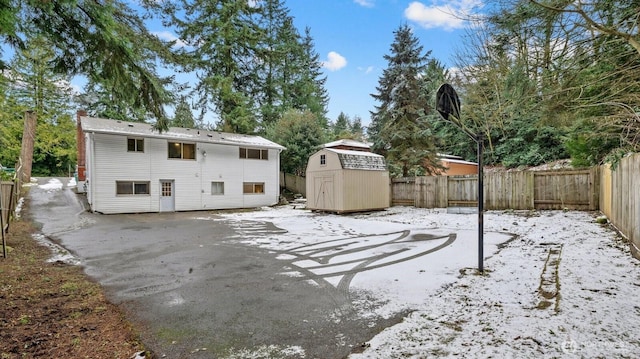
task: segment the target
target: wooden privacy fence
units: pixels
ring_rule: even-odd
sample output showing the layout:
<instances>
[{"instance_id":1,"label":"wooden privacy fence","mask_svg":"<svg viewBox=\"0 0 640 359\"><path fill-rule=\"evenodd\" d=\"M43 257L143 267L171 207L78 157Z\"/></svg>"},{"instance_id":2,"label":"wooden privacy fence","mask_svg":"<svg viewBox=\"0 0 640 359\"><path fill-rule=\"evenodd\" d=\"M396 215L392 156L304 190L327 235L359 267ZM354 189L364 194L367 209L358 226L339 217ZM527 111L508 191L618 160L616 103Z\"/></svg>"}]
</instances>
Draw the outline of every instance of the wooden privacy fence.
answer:
<instances>
[{"instance_id":1,"label":"wooden privacy fence","mask_svg":"<svg viewBox=\"0 0 640 359\"><path fill-rule=\"evenodd\" d=\"M305 177L298 176L291 174L285 174L284 172L280 172L280 187L285 188L296 194L301 194L306 198L306 182Z\"/></svg>"},{"instance_id":2,"label":"wooden privacy fence","mask_svg":"<svg viewBox=\"0 0 640 359\"><path fill-rule=\"evenodd\" d=\"M618 230L629 239L631 250L634 256L640 260L640 153L635 155L623 158L614 170L608 165L601 166L600 178L601 182L600 195L600 209Z\"/></svg>"},{"instance_id":3,"label":"wooden privacy fence","mask_svg":"<svg viewBox=\"0 0 640 359\"><path fill-rule=\"evenodd\" d=\"M13 210L15 209L16 196L14 194L15 190L15 182L3 181L0 184L0 223L2 246L2 254L6 259L6 234L9 229L9 222L13 214Z\"/></svg>"},{"instance_id":4,"label":"wooden privacy fence","mask_svg":"<svg viewBox=\"0 0 640 359\"><path fill-rule=\"evenodd\" d=\"M592 210L598 209L599 187L598 168L583 170L561 171L523 171L486 173L484 177L484 208L488 210L513 209L561 209ZM465 176L437 176L406 178L397 178L392 180L392 205L412 205L423 208L464 207L470 207L477 206L477 175Z\"/></svg>"}]
</instances>

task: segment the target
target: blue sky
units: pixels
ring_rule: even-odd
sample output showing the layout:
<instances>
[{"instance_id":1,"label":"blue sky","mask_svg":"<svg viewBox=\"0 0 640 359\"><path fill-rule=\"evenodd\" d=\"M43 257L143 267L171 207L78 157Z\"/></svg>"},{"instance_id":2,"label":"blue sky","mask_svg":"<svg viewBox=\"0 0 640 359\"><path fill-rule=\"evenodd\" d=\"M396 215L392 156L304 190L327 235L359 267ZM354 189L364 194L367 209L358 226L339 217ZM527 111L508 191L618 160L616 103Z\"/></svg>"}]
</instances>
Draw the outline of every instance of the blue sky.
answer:
<instances>
[{"instance_id":1,"label":"blue sky","mask_svg":"<svg viewBox=\"0 0 640 359\"><path fill-rule=\"evenodd\" d=\"M440 61L448 67L454 66L452 57L454 50L458 48L467 23L462 20L467 14L481 12L484 5L483 0L283 0L302 35L306 26L310 28L316 51L323 62L323 71L327 78L326 88L330 97L327 116L333 122L342 111L352 119L358 115L366 127L370 122L370 111L374 109L375 102L371 96L387 63L382 56L389 54L395 31L405 23L411 26L425 51L432 50L431 57ZM176 35L164 28L158 20L148 23L149 29L163 39L174 40ZM84 77L78 76L71 81L80 90L87 81ZM9 59L14 52L3 43L4 58ZM193 80L193 76L179 74L176 80L183 81ZM204 119L209 122L216 122L211 113ZM129 0L134 7L137 0Z\"/></svg>"},{"instance_id":2,"label":"blue sky","mask_svg":"<svg viewBox=\"0 0 640 359\"><path fill-rule=\"evenodd\" d=\"M383 56L390 53L390 47L394 38L393 32L404 24L408 24L414 31L425 51L432 50L431 57L439 60L448 67L453 67L452 53L457 47L467 25L463 18L482 9L484 3L480 0L423 0L419 1L397 0L285 0L284 2L301 34L309 26L315 45L315 49L323 62L323 71L327 78L326 88L330 97L328 108L328 117L333 122L342 111L352 119L358 115L366 127L370 122L370 111L374 109L375 102L371 96L375 91L380 75L387 64ZM151 31L158 31L159 36L168 40L175 40L175 35L163 29L150 28Z\"/></svg>"},{"instance_id":3,"label":"blue sky","mask_svg":"<svg viewBox=\"0 0 640 359\"><path fill-rule=\"evenodd\" d=\"M374 109L375 102L369 94L374 93L383 69L388 65L382 56L390 53L390 47L394 38L393 32L405 23L410 25L425 51L432 50L431 57L439 60L448 67L453 67L453 52L457 48L467 25L462 19L467 14L476 12L482 9L483 3L477 0L421 1L391 0L286 0L286 4L294 18L294 23L302 32L307 25L315 42L316 51L325 62L324 71L327 77L326 87L330 96L328 116L333 122L341 111L351 117L360 116L365 126L371 121L369 111Z\"/></svg>"}]
</instances>

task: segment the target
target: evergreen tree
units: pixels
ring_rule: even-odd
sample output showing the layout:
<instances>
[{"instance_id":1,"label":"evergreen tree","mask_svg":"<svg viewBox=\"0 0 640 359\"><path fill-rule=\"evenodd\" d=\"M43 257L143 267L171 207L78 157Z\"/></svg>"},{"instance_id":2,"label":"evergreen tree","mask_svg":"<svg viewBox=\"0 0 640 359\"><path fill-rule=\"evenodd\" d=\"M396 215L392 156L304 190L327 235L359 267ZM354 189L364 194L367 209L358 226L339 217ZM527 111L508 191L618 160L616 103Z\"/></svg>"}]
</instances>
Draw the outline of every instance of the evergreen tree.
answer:
<instances>
[{"instance_id":1,"label":"evergreen tree","mask_svg":"<svg viewBox=\"0 0 640 359\"><path fill-rule=\"evenodd\" d=\"M362 125L362 121L360 117L359 116L355 116L351 124L350 131L353 136L353 139L359 141L363 141L365 140L364 135L364 129Z\"/></svg>"},{"instance_id":2,"label":"evergreen tree","mask_svg":"<svg viewBox=\"0 0 640 359\"><path fill-rule=\"evenodd\" d=\"M323 127L327 127L327 121L326 116L329 97L325 89L326 77L322 73L322 64L319 56L315 49L310 28L307 27L302 41L302 54L299 64L299 78L291 92L291 96L294 101L293 107L303 111L307 110L315 114L320 120Z\"/></svg>"},{"instance_id":3,"label":"evergreen tree","mask_svg":"<svg viewBox=\"0 0 640 359\"><path fill-rule=\"evenodd\" d=\"M199 81L194 90L200 96L195 106L200 112L200 119L208 111L213 110L219 118L218 128L223 131L250 134L256 131L259 121L254 110L256 106L252 95L255 93L254 85L256 70L257 46L263 35L255 23L258 7L254 4L245 0L181 0L181 9L168 1L166 10L172 17L172 24L176 26L178 37L191 46L180 51L179 61L186 71L193 71L197 73Z\"/></svg>"},{"instance_id":4,"label":"evergreen tree","mask_svg":"<svg viewBox=\"0 0 640 359\"><path fill-rule=\"evenodd\" d=\"M350 131L351 123L348 116L342 112L341 112L337 118L335 122L332 127L333 137L335 139L347 138L350 137Z\"/></svg>"},{"instance_id":5,"label":"evergreen tree","mask_svg":"<svg viewBox=\"0 0 640 359\"><path fill-rule=\"evenodd\" d=\"M2 106L2 142L5 147L1 151L0 159L14 165L20 153L24 111L29 110L34 111L37 119L36 138L33 157L33 175L53 175L66 174L75 162L76 148L75 125L70 114L72 94L66 77L55 73L50 65L55 56L52 46L46 38L38 36L25 43L25 49L18 51L10 65L11 70L7 71L10 82L5 84L8 96L3 99L8 107Z\"/></svg>"},{"instance_id":6,"label":"evergreen tree","mask_svg":"<svg viewBox=\"0 0 640 359\"><path fill-rule=\"evenodd\" d=\"M301 55L301 50L298 33L293 25L292 18L288 15L288 10L280 0L266 0L260 3L257 25L263 35L256 51L260 59L260 65L256 72L255 88L252 92L254 97L257 98L261 119L261 126L268 127L274 123L287 108L294 108L292 104L291 83L295 80L296 72L294 68L295 62Z\"/></svg>"},{"instance_id":7,"label":"evergreen tree","mask_svg":"<svg viewBox=\"0 0 640 359\"><path fill-rule=\"evenodd\" d=\"M282 152L280 164L281 170L287 173L303 176L305 175L308 158L325 142L324 129L321 125L316 115L309 111L289 110L274 124L267 129L266 136L267 138L286 147L286 150Z\"/></svg>"},{"instance_id":8,"label":"evergreen tree","mask_svg":"<svg viewBox=\"0 0 640 359\"><path fill-rule=\"evenodd\" d=\"M174 112L174 116L169 125L175 127L190 128L201 128L202 126L196 123L190 106L185 96L181 96L180 100L176 106Z\"/></svg>"},{"instance_id":9,"label":"evergreen tree","mask_svg":"<svg viewBox=\"0 0 640 359\"><path fill-rule=\"evenodd\" d=\"M150 118L155 118L157 128L162 129L167 126L163 106L169 99L162 82L155 70L155 65L158 58L165 60L170 58L168 47L146 29L142 17L122 1L97 2L85 0L29 1L8 0L0 3L0 37L18 49L24 47L25 41L39 35L45 37L54 50L55 56L52 60L55 71L70 75L83 74L96 83L113 84L117 91L113 95L131 102L138 108L143 108Z\"/></svg>"},{"instance_id":10,"label":"evergreen tree","mask_svg":"<svg viewBox=\"0 0 640 359\"><path fill-rule=\"evenodd\" d=\"M379 103L371 113L372 121L368 134L373 142L373 151L386 156L392 174L396 176L405 176L421 174L425 171L432 172L440 167L435 148L435 141L431 131L429 122L425 116L433 111L433 106L428 103L429 95L424 93L423 78L429 58L430 52L423 53L423 48L412 32L409 26L405 24L400 26L394 33L394 41L391 45L390 54L384 55L387 65L383 72L376 89L377 93L371 95Z\"/></svg>"}]
</instances>

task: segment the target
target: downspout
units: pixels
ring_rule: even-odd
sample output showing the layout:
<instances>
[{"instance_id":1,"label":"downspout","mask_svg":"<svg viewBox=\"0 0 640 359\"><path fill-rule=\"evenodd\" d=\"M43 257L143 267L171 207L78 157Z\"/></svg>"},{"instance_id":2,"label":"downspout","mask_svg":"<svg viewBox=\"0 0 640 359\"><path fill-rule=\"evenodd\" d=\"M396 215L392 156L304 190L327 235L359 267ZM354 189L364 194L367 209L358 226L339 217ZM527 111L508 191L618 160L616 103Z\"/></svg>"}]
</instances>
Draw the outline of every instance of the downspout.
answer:
<instances>
[{"instance_id":1,"label":"downspout","mask_svg":"<svg viewBox=\"0 0 640 359\"><path fill-rule=\"evenodd\" d=\"M282 149L278 149L277 164L276 163L277 181L277 187L276 204L280 204L280 191L281 187L280 186L280 155L282 151ZM283 172L283 177L285 181L285 185L286 183L286 173Z\"/></svg>"},{"instance_id":2,"label":"downspout","mask_svg":"<svg viewBox=\"0 0 640 359\"><path fill-rule=\"evenodd\" d=\"M89 136L91 144L90 158L89 171L90 169L89 175L89 179L90 195L91 199L90 206L93 212L95 212L95 180L96 176L95 151L95 134L90 132Z\"/></svg>"}]
</instances>

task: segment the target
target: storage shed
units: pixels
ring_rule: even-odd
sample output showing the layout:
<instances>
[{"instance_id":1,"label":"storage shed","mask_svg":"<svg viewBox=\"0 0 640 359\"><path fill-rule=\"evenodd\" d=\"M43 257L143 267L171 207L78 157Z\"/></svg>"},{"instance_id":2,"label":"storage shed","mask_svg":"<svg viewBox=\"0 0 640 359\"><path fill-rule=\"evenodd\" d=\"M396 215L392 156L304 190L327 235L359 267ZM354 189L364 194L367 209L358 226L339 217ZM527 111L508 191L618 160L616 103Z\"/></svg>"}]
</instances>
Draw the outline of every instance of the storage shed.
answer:
<instances>
[{"instance_id":1,"label":"storage shed","mask_svg":"<svg viewBox=\"0 0 640 359\"><path fill-rule=\"evenodd\" d=\"M367 151L331 148L325 148L312 155L309 159L306 172L307 209L340 213L379 210L388 208L390 203L390 180L384 157Z\"/></svg>"}]
</instances>

